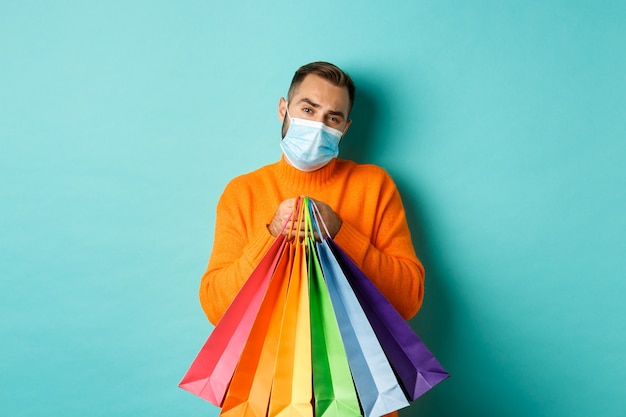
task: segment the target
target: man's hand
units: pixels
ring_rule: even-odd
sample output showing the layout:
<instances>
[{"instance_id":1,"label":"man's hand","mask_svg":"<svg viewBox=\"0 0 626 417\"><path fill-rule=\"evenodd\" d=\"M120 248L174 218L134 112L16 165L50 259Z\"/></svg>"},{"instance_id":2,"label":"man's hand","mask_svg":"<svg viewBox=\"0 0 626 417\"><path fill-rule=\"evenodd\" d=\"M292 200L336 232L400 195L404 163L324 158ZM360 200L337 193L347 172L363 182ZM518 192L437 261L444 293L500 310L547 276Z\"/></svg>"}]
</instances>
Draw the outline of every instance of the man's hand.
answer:
<instances>
[{"instance_id":1,"label":"man's hand","mask_svg":"<svg viewBox=\"0 0 626 417\"><path fill-rule=\"evenodd\" d=\"M268 226L269 232L276 238L283 230L283 234L289 238L294 238L298 236L301 238L305 238L304 221L300 221L300 227L298 230L298 224L297 213L292 213L295 210L296 198L291 198L280 203L271 222ZM342 220L333 210L330 206L323 202L311 199L316 204L322 219L326 226L325 230L322 225L319 225L320 230L322 231L323 237L326 237L326 229L333 239L335 237L342 225Z\"/></svg>"},{"instance_id":2,"label":"man's hand","mask_svg":"<svg viewBox=\"0 0 626 417\"><path fill-rule=\"evenodd\" d=\"M334 211L330 206L323 202L316 200L312 200L316 205L318 209L324 223L326 226L325 230L322 225L319 226L325 238L326 230L327 229L329 234L331 238L334 238L340 229L342 224L342 220Z\"/></svg>"},{"instance_id":3,"label":"man's hand","mask_svg":"<svg viewBox=\"0 0 626 417\"><path fill-rule=\"evenodd\" d=\"M287 235L289 234L290 226L289 222L295 207L296 202L296 198L292 198L283 201L279 205L270 224L268 225L268 229L271 234L275 237L279 235L283 230L283 234Z\"/></svg>"}]
</instances>

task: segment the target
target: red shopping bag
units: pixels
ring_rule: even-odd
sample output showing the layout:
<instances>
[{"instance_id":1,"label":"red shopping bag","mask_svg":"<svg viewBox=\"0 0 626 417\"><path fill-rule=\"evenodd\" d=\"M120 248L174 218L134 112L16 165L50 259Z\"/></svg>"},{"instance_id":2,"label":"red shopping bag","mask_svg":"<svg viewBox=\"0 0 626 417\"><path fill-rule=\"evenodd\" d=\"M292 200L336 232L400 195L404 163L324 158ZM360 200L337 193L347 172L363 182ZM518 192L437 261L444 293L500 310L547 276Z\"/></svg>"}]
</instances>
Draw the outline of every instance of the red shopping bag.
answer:
<instances>
[{"instance_id":1,"label":"red shopping bag","mask_svg":"<svg viewBox=\"0 0 626 417\"><path fill-rule=\"evenodd\" d=\"M222 405L225 394L257 313L276 267L284 252L286 241L282 234L274 242L259 264L252 273L210 335L180 383L180 387L212 403L218 407Z\"/></svg>"}]
</instances>

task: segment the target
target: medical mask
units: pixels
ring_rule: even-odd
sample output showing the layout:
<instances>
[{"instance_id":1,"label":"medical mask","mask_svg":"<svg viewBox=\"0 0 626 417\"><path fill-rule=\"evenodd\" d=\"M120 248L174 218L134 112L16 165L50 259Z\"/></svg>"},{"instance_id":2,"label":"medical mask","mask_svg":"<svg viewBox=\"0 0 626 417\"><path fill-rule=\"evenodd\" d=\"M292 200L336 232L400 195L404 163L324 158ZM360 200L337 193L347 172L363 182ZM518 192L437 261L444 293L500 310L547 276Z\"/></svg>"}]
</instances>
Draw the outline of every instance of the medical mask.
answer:
<instances>
[{"instance_id":1,"label":"medical mask","mask_svg":"<svg viewBox=\"0 0 626 417\"><path fill-rule=\"evenodd\" d=\"M327 126L323 123L299 118L292 118L287 109L287 115L290 120L290 124L285 136L281 142L281 147L288 162L296 168L302 171L309 172L314 171L326 165L334 158L338 157L338 146L343 133L342 131Z\"/></svg>"}]
</instances>

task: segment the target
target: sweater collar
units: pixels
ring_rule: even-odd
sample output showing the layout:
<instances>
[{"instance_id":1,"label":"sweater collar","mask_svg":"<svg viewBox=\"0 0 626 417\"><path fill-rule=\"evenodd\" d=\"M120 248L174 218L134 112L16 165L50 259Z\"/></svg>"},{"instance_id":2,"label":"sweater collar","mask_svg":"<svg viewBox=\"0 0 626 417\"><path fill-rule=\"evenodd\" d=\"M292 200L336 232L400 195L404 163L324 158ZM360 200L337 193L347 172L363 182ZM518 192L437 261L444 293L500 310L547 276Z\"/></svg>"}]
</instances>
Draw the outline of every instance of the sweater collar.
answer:
<instances>
[{"instance_id":1,"label":"sweater collar","mask_svg":"<svg viewBox=\"0 0 626 417\"><path fill-rule=\"evenodd\" d=\"M294 192L299 193L305 190L315 189L323 187L330 181L334 174L337 162L337 158L332 159L327 165L315 171L309 172L300 171L288 163L283 155L280 161L276 163L277 173L280 179L287 187L291 188Z\"/></svg>"}]
</instances>

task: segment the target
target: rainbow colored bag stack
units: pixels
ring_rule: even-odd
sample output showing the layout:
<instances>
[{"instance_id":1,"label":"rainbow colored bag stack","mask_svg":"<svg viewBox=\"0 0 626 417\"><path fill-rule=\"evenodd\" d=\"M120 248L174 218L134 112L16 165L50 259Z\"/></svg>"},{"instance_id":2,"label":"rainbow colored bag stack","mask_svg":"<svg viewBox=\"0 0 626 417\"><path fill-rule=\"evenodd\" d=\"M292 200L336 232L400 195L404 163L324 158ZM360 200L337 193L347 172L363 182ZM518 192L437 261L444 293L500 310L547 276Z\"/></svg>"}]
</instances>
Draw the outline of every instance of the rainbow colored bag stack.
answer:
<instances>
[{"instance_id":1,"label":"rainbow colored bag stack","mask_svg":"<svg viewBox=\"0 0 626 417\"><path fill-rule=\"evenodd\" d=\"M179 386L221 408L220 416L305 416L312 417L381 416L407 406L449 375L402 317L355 264L331 238L318 239L314 236L328 236L314 201L306 197L299 197L291 224L298 230L304 225L305 239L287 239L282 234L277 238L237 295L185 374Z\"/></svg>"}]
</instances>

